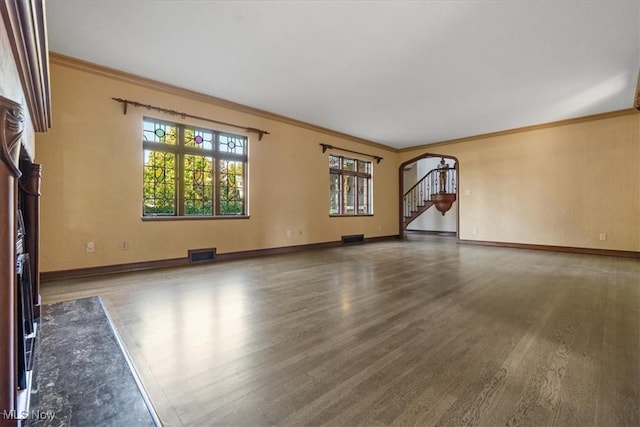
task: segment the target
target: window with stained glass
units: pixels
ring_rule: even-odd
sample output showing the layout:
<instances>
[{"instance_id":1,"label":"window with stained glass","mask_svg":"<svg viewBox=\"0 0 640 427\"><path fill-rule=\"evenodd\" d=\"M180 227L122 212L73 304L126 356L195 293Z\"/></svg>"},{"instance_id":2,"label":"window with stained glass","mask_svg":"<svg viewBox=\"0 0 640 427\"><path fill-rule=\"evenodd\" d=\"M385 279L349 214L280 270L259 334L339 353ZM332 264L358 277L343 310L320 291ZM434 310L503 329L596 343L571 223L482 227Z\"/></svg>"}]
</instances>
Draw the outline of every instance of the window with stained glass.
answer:
<instances>
[{"instance_id":1,"label":"window with stained glass","mask_svg":"<svg viewBox=\"0 0 640 427\"><path fill-rule=\"evenodd\" d=\"M143 125L143 216L238 216L247 215L246 203L247 137L148 118L144 118Z\"/></svg>"},{"instance_id":2,"label":"window with stained glass","mask_svg":"<svg viewBox=\"0 0 640 427\"><path fill-rule=\"evenodd\" d=\"M371 162L334 155L329 155L329 211L330 215L343 215L347 216L356 215L373 215L371 199L372 189L372 166Z\"/></svg>"}]
</instances>

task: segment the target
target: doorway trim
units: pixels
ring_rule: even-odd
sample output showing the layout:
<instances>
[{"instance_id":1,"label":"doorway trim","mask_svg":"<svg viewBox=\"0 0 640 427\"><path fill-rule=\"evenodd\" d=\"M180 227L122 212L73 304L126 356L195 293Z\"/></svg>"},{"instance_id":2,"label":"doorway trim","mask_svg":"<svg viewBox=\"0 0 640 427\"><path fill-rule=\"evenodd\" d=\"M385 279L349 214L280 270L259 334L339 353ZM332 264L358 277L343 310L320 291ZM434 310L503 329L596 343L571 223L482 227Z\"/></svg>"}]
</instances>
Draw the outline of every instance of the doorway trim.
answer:
<instances>
[{"instance_id":1,"label":"doorway trim","mask_svg":"<svg viewBox=\"0 0 640 427\"><path fill-rule=\"evenodd\" d=\"M403 207L404 185L404 168L408 165L416 162L422 159L436 157L455 160L456 169L456 203L458 201L456 221L456 241L460 243L460 183L459 179L460 169L460 162L457 157L449 155L445 155L427 152L404 162L399 167L399 188L398 211L399 215L398 222L398 234L401 240L405 238L405 233L403 221L404 212Z\"/></svg>"}]
</instances>

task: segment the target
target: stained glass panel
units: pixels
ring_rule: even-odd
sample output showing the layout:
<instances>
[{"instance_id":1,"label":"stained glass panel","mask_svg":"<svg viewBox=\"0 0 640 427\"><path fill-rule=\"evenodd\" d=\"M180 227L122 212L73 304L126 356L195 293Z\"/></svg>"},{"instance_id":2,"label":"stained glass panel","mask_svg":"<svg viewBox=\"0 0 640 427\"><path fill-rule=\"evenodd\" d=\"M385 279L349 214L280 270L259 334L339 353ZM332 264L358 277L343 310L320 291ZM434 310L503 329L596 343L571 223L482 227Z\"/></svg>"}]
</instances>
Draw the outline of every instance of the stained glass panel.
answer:
<instances>
[{"instance_id":1,"label":"stained glass panel","mask_svg":"<svg viewBox=\"0 0 640 427\"><path fill-rule=\"evenodd\" d=\"M214 142L214 136L213 132L209 131L190 128L185 128L185 146L194 148L198 148L204 150L212 150Z\"/></svg>"},{"instance_id":2,"label":"stained glass panel","mask_svg":"<svg viewBox=\"0 0 640 427\"><path fill-rule=\"evenodd\" d=\"M147 118L143 121L143 146L144 158L143 197L144 201L143 214L150 216L164 215L183 216L247 215L246 198L247 137Z\"/></svg>"},{"instance_id":3,"label":"stained glass panel","mask_svg":"<svg viewBox=\"0 0 640 427\"><path fill-rule=\"evenodd\" d=\"M144 215L175 215L176 201L176 159L175 154L157 151L145 150L144 153L143 181L144 197L144 207L143 211Z\"/></svg>"},{"instance_id":4,"label":"stained glass panel","mask_svg":"<svg viewBox=\"0 0 640 427\"><path fill-rule=\"evenodd\" d=\"M220 215L242 215L245 211L244 192L245 188L244 177L244 163L240 161L219 160L220 170L219 178L220 182L219 195Z\"/></svg>"},{"instance_id":5,"label":"stained glass panel","mask_svg":"<svg viewBox=\"0 0 640 427\"><path fill-rule=\"evenodd\" d=\"M347 175L343 175L343 201L342 214L349 215L355 214L355 194L356 190L355 185L355 176Z\"/></svg>"},{"instance_id":6,"label":"stained glass panel","mask_svg":"<svg viewBox=\"0 0 640 427\"><path fill-rule=\"evenodd\" d=\"M371 163L370 162L362 161L357 161L358 168L357 166L357 168L358 172L363 173L370 174L370 167Z\"/></svg>"},{"instance_id":7,"label":"stained glass panel","mask_svg":"<svg viewBox=\"0 0 640 427\"><path fill-rule=\"evenodd\" d=\"M177 129L175 125L168 123L149 119L145 119L143 123L143 137L144 141L153 142L164 144L177 145Z\"/></svg>"},{"instance_id":8,"label":"stained glass panel","mask_svg":"<svg viewBox=\"0 0 640 427\"><path fill-rule=\"evenodd\" d=\"M235 135L221 134L219 136L219 149L221 152L237 154L246 154L245 147L246 149L246 138Z\"/></svg>"},{"instance_id":9,"label":"stained glass panel","mask_svg":"<svg viewBox=\"0 0 640 427\"><path fill-rule=\"evenodd\" d=\"M346 158L341 156L329 154L329 215L368 215L372 214L372 194L371 190L372 182L371 177L372 167L372 163L367 161Z\"/></svg>"},{"instance_id":10,"label":"stained glass panel","mask_svg":"<svg viewBox=\"0 0 640 427\"><path fill-rule=\"evenodd\" d=\"M183 175L184 195L184 215L213 215L213 157L190 155L184 155Z\"/></svg>"},{"instance_id":11,"label":"stained glass panel","mask_svg":"<svg viewBox=\"0 0 640 427\"><path fill-rule=\"evenodd\" d=\"M358 214L367 214L371 213L369 208L370 198L369 192L370 184L370 179L368 178L358 177L357 181L358 183Z\"/></svg>"},{"instance_id":12,"label":"stained glass panel","mask_svg":"<svg viewBox=\"0 0 640 427\"><path fill-rule=\"evenodd\" d=\"M341 167L341 158L338 156L329 155L329 167L332 169L340 169Z\"/></svg>"},{"instance_id":13,"label":"stained glass panel","mask_svg":"<svg viewBox=\"0 0 640 427\"><path fill-rule=\"evenodd\" d=\"M343 169L346 170L351 171L355 171L356 164L356 160L345 158L343 158Z\"/></svg>"},{"instance_id":14,"label":"stained glass panel","mask_svg":"<svg viewBox=\"0 0 640 427\"><path fill-rule=\"evenodd\" d=\"M341 186L340 182L341 174L330 173L330 189L329 196L330 214L335 215L340 214L340 192Z\"/></svg>"}]
</instances>

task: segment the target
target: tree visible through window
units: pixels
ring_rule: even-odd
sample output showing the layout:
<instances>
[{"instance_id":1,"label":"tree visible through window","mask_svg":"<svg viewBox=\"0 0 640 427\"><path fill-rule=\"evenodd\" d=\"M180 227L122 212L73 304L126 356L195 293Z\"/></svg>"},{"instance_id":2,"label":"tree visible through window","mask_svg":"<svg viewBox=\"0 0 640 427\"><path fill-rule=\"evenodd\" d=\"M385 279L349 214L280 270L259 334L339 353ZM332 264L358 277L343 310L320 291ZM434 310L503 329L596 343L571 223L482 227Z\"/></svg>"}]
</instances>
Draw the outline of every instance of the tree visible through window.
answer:
<instances>
[{"instance_id":1,"label":"tree visible through window","mask_svg":"<svg viewBox=\"0 0 640 427\"><path fill-rule=\"evenodd\" d=\"M335 155L329 155L329 175L330 179L329 190L330 199L329 208L330 215L370 215L373 213L371 200L371 195L372 179L371 178L372 166L371 162L348 158Z\"/></svg>"},{"instance_id":2,"label":"tree visible through window","mask_svg":"<svg viewBox=\"0 0 640 427\"><path fill-rule=\"evenodd\" d=\"M246 215L246 191L247 137L145 118L143 124L144 171L143 176L143 216L229 216Z\"/></svg>"}]
</instances>

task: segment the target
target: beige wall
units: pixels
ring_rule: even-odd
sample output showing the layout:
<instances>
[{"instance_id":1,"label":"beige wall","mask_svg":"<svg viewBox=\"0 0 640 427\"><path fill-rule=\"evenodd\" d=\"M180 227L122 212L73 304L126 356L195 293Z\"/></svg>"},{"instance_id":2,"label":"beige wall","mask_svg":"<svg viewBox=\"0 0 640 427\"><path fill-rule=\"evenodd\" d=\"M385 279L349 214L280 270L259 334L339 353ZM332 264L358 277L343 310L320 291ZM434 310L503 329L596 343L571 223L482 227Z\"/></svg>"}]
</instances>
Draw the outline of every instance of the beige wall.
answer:
<instances>
[{"instance_id":1,"label":"beige wall","mask_svg":"<svg viewBox=\"0 0 640 427\"><path fill-rule=\"evenodd\" d=\"M404 175L403 184L403 192L405 193L413 187L417 183L418 179L417 169L418 169L416 164L408 165L410 168L403 171Z\"/></svg>"},{"instance_id":2,"label":"beige wall","mask_svg":"<svg viewBox=\"0 0 640 427\"><path fill-rule=\"evenodd\" d=\"M181 97L53 63L51 69L53 128L47 133L37 135L37 161L43 165L42 204L41 271L52 271L186 257L188 249L214 247L221 253L335 241L343 235L362 233L367 237L395 235L397 231L397 153L276 121ZM142 115L234 132L238 130L131 107L123 116L123 106L113 101L111 97L121 97L231 123L267 130L271 133L260 141L250 133L249 168L250 219L216 220L189 220L166 222L141 221L142 167ZM330 218L328 214L328 153L322 154L320 142L385 157L380 164L374 164L374 216L357 218ZM95 253L86 253L84 244L89 241L95 242ZM129 250L119 250L122 241L128 241ZM291 230L291 237L287 237L286 230Z\"/></svg>"},{"instance_id":3,"label":"beige wall","mask_svg":"<svg viewBox=\"0 0 640 427\"><path fill-rule=\"evenodd\" d=\"M38 162L43 163L42 230L42 272L184 257L190 248L216 247L220 253L334 241L347 234L363 233L368 237L393 235L398 233L398 168L401 163L426 152L458 157L460 164L460 239L635 251L640 251L640 113L446 144L397 153L288 124L78 70L54 63L51 70L54 127L50 132L38 135ZM272 133L260 141L250 133L250 220L220 220L160 222L144 222L140 219L142 162L141 123L143 115L235 132L236 130L130 107L126 116L122 114L122 105L111 100L112 96L126 98L266 130ZM361 218L330 218L327 213L327 154L321 154L320 142L380 155L385 159L374 167L374 216ZM95 253L85 252L86 241L95 241ZM119 250L122 241L129 242L129 250ZM605 241L598 240L600 232L608 234Z\"/></svg>"},{"instance_id":4,"label":"beige wall","mask_svg":"<svg viewBox=\"0 0 640 427\"><path fill-rule=\"evenodd\" d=\"M454 156L459 159L460 170L459 185L460 239L634 251L640 251L640 113L633 114L466 141L401 152L400 163L428 152ZM606 241L599 240L600 233L606 233ZM471 190L471 195L464 195L465 190Z\"/></svg>"},{"instance_id":5,"label":"beige wall","mask_svg":"<svg viewBox=\"0 0 640 427\"><path fill-rule=\"evenodd\" d=\"M12 52L11 46L4 25L0 25L0 95L22 105L25 121L22 140L22 144L31 159L33 159L35 154L35 134L22 86L20 78Z\"/></svg>"}]
</instances>

